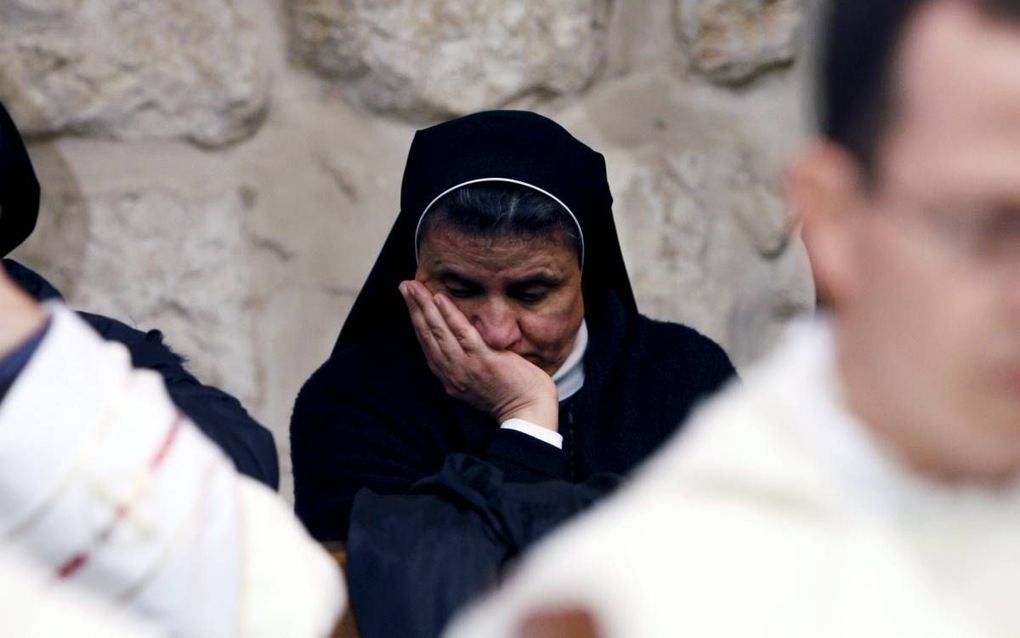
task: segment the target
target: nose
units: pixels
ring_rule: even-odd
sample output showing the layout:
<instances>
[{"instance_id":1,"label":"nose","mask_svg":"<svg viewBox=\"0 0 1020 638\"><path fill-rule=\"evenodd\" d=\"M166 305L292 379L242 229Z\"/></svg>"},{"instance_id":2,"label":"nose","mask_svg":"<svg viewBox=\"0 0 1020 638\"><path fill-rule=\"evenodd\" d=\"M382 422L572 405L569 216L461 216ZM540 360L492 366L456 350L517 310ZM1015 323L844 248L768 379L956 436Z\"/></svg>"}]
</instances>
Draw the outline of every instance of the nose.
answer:
<instances>
[{"instance_id":1,"label":"nose","mask_svg":"<svg viewBox=\"0 0 1020 638\"><path fill-rule=\"evenodd\" d=\"M496 350L507 350L520 339L521 333L516 315L511 307L501 299L492 299L485 301L474 309L472 323L488 346Z\"/></svg>"}]
</instances>

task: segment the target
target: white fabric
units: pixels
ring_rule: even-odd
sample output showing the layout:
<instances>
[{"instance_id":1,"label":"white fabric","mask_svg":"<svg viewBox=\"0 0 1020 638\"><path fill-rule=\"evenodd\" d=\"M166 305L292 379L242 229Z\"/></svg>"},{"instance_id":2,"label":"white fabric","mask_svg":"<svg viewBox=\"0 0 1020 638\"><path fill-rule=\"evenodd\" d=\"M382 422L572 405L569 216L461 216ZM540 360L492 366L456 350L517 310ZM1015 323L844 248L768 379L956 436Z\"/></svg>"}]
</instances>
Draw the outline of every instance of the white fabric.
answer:
<instances>
[{"instance_id":1,"label":"white fabric","mask_svg":"<svg viewBox=\"0 0 1020 638\"><path fill-rule=\"evenodd\" d=\"M53 303L49 332L0 405L0 547L21 553L49 575L53 591L80 592L129 608L144 620L177 636L320 636L329 634L343 606L343 591L336 565L309 537L284 504L269 489L236 473L226 456L173 406L157 373L133 370L124 346L103 341L71 311Z\"/></svg>"},{"instance_id":2,"label":"white fabric","mask_svg":"<svg viewBox=\"0 0 1020 638\"><path fill-rule=\"evenodd\" d=\"M563 443L563 438L560 433L526 420L524 419L515 418L508 420L501 424L501 428L517 431L540 440L559 449L562 449Z\"/></svg>"},{"instance_id":3,"label":"white fabric","mask_svg":"<svg viewBox=\"0 0 1020 638\"><path fill-rule=\"evenodd\" d=\"M583 319L571 351L566 360L552 377L557 387L560 403L572 396L583 387L585 377L583 364L588 342L588 332L586 323ZM563 438L561 434L524 419L510 419L502 423L500 427L520 432L538 439L559 449L563 448Z\"/></svg>"},{"instance_id":4,"label":"white fabric","mask_svg":"<svg viewBox=\"0 0 1020 638\"><path fill-rule=\"evenodd\" d=\"M52 573L35 562L27 559L9 547L0 544L0 625L3 635L21 638L48 638L70 636L113 638L143 638L169 636L168 632L143 621L124 606L116 606L93 596L86 591L51 587Z\"/></svg>"},{"instance_id":5,"label":"white fabric","mask_svg":"<svg viewBox=\"0 0 1020 638\"><path fill-rule=\"evenodd\" d=\"M913 636L967 638L1020 637L1020 488L999 489L938 484L911 473L848 412L841 399L829 329L820 323L795 326L778 352L745 375L744 387L732 386L697 412L683 436L675 439L642 468L626 488L538 545L503 590L454 621L446 635L451 638L516 636L521 623L535 611L578 605L592 610L605 638L701 635L799 638Z\"/></svg>"},{"instance_id":6,"label":"white fabric","mask_svg":"<svg viewBox=\"0 0 1020 638\"><path fill-rule=\"evenodd\" d=\"M586 323L583 319L570 354L558 370L551 376L557 387L559 401L561 402L569 398L582 388L585 380L583 361L588 345L588 331Z\"/></svg>"}]
</instances>

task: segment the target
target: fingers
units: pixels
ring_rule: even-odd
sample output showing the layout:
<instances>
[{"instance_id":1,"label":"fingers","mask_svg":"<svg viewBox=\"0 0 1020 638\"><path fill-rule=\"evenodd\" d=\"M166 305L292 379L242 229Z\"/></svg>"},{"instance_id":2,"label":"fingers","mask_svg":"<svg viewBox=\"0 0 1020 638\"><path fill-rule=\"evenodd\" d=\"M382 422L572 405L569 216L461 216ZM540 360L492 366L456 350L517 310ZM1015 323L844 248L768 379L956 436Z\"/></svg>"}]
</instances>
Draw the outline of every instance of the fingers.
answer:
<instances>
[{"instance_id":1,"label":"fingers","mask_svg":"<svg viewBox=\"0 0 1020 638\"><path fill-rule=\"evenodd\" d=\"M404 285L416 304L421 316L427 336L440 348L445 351L456 345L456 339L446 321L437 307L432 294L426 287L417 282L408 282Z\"/></svg>"},{"instance_id":2,"label":"fingers","mask_svg":"<svg viewBox=\"0 0 1020 638\"><path fill-rule=\"evenodd\" d=\"M461 311L444 294L437 294L434 298L434 302L451 333L466 353L487 351L488 347L477 330L467 319Z\"/></svg>"},{"instance_id":3,"label":"fingers","mask_svg":"<svg viewBox=\"0 0 1020 638\"><path fill-rule=\"evenodd\" d=\"M416 334L430 363L441 367L440 376L450 380L456 371L464 367L466 354L458 339L454 334L443 315L438 308L431 292L419 282L405 282L400 286L408 304ZM461 318L465 324L466 319Z\"/></svg>"},{"instance_id":4,"label":"fingers","mask_svg":"<svg viewBox=\"0 0 1020 638\"><path fill-rule=\"evenodd\" d=\"M404 282L398 287L408 309L409 315L415 334L430 367L435 373L434 365L442 355L434 336L429 327L419 300L414 294L412 286L409 282Z\"/></svg>"},{"instance_id":5,"label":"fingers","mask_svg":"<svg viewBox=\"0 0 1020 638\"><path fill-rule=\"evenodd\" d=\"M555 384L542 370L518 355L508 351L495 351L489 347L469 320L449 298L442 294L433 295L421 282L405 281L400 286L415 332L429 367L442 384L448 394L492 415L499 421L506 415L518 415L555 429L557 424L558 406Z\"/></svg>"}]
</instances>

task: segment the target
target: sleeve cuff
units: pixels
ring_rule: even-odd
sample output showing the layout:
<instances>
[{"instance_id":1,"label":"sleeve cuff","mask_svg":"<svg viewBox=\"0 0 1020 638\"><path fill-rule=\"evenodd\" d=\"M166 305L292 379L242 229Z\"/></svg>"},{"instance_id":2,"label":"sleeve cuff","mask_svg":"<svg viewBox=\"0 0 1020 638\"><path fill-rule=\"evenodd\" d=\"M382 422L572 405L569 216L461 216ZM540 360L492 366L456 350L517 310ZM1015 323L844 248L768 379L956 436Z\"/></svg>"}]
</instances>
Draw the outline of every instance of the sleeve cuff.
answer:
<instances>
[{"instance_id":1,"label":"sleeve cuff","mask_svg":"<svg viewBox=\"0 0 1020 638\"><path fill-rule=\"evenodd\" d=\"M563 438L561 434L524 419L512 418L502 423L500 427L504 429L514 430L537 439L562 450L563 446Z\"/></svg>"},{"instance_id":2,"label":"sleeve cuff","mask_svg":"<svg viewBox=\"0 0 1020 638\"><path fill-rule=\"evenodd\" d=\"M504 478L509 482L519 482L528 483L564 478L566 465L563 450L534 437L511 428L501 427L493 432L486 451L486 459L504 472Z\"/></svg>"}]
</instances>

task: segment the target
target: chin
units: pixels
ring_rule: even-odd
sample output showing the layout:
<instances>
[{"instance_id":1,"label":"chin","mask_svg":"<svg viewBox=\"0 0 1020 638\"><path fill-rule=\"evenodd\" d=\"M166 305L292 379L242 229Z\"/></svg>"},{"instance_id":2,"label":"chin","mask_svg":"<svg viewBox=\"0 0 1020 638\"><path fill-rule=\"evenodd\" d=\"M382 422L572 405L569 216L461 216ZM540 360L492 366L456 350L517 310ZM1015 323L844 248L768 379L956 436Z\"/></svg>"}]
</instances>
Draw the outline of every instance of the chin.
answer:
<instances>
[{"instance_id":1,"label":"chin","mask_svg":"<svg viewBox=\"0 0 1020 638\"><path fill-rule=\"evenodd\" d=\"M542 358L534 355L524 355L524 358L536 366L548 372L548 365L546 361Z\"/></svg>"}]
</instances>

